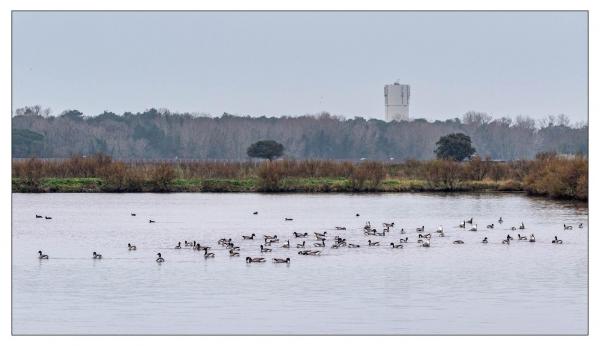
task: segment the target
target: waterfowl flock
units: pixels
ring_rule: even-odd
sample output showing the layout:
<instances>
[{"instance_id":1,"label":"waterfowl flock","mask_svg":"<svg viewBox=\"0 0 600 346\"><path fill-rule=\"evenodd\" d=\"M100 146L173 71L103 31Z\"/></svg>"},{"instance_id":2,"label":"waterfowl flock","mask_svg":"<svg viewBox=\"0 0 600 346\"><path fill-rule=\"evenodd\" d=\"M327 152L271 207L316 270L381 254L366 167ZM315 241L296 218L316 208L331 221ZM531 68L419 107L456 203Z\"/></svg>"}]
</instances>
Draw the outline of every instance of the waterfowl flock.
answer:
<instances>
[{"instance_id":1,"label":"waterfowl flock","mask_svg":"<svg viewBox=\"0 0 600 346\"><path fill-rule=\"evenodd\" d=\"M223 248L230 257L239 257L243 246L243 251L248 253L245 257L245 263L263 263L268 260L264 257L252 257L254 250L261 255L272 254L274 249L279 249L275 252L289 251L292 246L299 250L297 255L308 256L319 256L328 248L333 250L343 248L355 249L360 248L361 244L347 242L344 232L336 235L330 235L327 231L313 232L310 237L308 232L299 232L295 231L290 234L282 245L279 244L281 238L276 234L265 234L260 238L255 234L235 236L244 246L236 244L233 237L219 239L216 244ZM382 242L369 238L374 237L394 237L393 233L402 234L407 234L404 228L394 231L397 222L384 222L380 231L374 228L368 220L362 228L362 232L365 238L364 245L370 248L381 248L402 249L410 244L409 237L392 238L390 242ZM212 246L202 245L197 241L184 240L183 244L179 240L172 249L176 250L187 249L201 252L205 259L216 258L215 252L209 252ZM417 247L432 247L432 233L425 233L425 225L415 227L414 241ZM471 218L464 220L457 225L459 238L461 231L480 232L475 221ZM483 244L494 243L491 239L493 234L499 232L493 223L487 225L485 230L486 234L478 243ZM536 237L532 232L529 236L518 233L516 237L517 241L536 242ZM272 257L271 262L278 264L291 264L290 256L283 257ZM495 241L500 244L510 245L515 239L509 234ZM444 227L440 224L435 232L440 237L445 237ZM92 259L99 260L104 257L96 251L92 251ZM38 255L39 260L46 260L50 257L39 250ZM565 244L556 234L551 244ZM128 242L127 251L137 251L137 246ZM455 239L450 242L456 245L466 244L463 239ZM161 263L166 261L159 251L155 261ZM334 231L347 231L347 226L334 226ZM571 225L563 224L563 231L576 229ZM518 226L519 231L526 229L523 221ZM303 241L292 244L290 240L299 238ZM583 223L578 223L576 228L583 229ZM505 221L501 217L497 220L500 225ZM508 230L514 231L518 228L512 225ZM293 218L286 217L283 221L293 221ZM43 218L38 213L35 218ZM306 239L313 240L313 242L307 243ZM150 223L155 223L155 220L149 219ZM134 212L130 216L137 216ZM253 216L258 214L254 211Z\"/></svg>"}]
</instances>

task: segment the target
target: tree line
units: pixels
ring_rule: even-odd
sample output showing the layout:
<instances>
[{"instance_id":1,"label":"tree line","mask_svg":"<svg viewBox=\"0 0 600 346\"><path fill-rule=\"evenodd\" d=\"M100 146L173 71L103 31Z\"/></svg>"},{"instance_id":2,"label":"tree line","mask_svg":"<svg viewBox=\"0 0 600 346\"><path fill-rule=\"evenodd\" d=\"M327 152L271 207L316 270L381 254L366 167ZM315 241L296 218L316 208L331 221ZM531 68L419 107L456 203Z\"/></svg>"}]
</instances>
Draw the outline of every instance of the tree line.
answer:
<instances>
[{"instance_id":1,"label":"tree line","mask_svg":"<svg viewBox=\"0 0 600 346\"><path fill-rule=\"evenodd\" d=\"M12 157L66 158L76 155L106 154L116 159L159 159L246 160L248 147L253 143L267 139L276 141L285 147L285 157L293 159L382 160L426 160L435 158L436 142L445 135L461 133L470 137L478 155L496 160L532 159L541 152L588 155L588 124L572 124L565 115L551 116L537 122L527 117L494 119L485 113L469 111L460 118L431 121L423 119L388 123L380 120L359 118L347 119L326 113L294 117L254 117L225 114L217 118L187 113L175 113L167 110L150 109L143 112L118 114L107 112L89 117L76 110L68 110L53 116L50 111L39 106L17 108L12 117Z\"/></svg>"}]
</instances>

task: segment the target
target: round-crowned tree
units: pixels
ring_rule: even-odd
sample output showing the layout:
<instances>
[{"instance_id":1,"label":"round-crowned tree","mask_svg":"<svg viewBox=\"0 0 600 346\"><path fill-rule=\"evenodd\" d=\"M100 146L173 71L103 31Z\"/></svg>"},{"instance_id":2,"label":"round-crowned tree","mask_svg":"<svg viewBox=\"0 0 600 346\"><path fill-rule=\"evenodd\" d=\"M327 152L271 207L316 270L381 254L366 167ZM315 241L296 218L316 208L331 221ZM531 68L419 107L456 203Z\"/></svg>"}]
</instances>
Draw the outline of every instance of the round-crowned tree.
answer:
<instances>
[{"instance_id":1,"label":"round-crowned tree","mask_svg":"<svg viewBox=\"0 0 600 346\"><path fill-rule=\"evenodd\" d=\"M448 159L457 161L461 161L475 153L476 149L472 147L470 137L462 133L455 133L440 137L436 144L436 148L434 151L438 159Z\"/></svg>"},{"instance_id":2,"label":"round-crowned tree","mask_svg":"<svg viewBox=\"0 0 600 346\"><path fill-rule=\"evenodd\" d=\"M283 145L273 140L263 140L252 144L248 147L247 152L247 156L255 158L262 158L267 159L270 161L283 155L284 149Z\"/></svg>"}]
</instances>

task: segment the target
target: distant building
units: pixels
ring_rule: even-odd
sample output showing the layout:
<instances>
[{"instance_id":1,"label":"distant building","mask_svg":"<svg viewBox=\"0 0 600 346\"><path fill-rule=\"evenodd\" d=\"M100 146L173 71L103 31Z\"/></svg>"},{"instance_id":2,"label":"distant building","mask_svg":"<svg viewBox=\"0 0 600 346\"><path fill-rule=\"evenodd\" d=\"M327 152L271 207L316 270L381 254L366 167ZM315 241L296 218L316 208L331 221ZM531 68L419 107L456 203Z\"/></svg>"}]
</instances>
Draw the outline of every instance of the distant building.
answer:
<instances>
[{"instance_id":1,"label":"distant building","mask_svg":"<svg viewBox=\"0 0 600 346\"><path fill-rule=\"evenodd\" d=\"M402 84L396 83L388 85L385 85L384 89L385 103L385 121L394 121L409 120L409 111L410 89L409 85Z\"/></svg>"}]
</instances>

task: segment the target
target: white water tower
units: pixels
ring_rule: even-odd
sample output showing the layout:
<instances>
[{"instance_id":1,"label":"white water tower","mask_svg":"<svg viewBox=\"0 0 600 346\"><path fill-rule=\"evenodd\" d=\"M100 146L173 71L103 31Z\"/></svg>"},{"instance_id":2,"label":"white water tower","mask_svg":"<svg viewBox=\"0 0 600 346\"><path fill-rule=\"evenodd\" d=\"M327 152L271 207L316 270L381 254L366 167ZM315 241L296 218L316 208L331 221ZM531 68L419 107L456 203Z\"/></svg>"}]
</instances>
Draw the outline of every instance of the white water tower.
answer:
<instances>
[{"instance_id":1,"label":"white water tower","mask_svg":"<svg viewBox=\"0 0 600 346\"><path fill-rule=\"evenodd\" d=\"M385 85L384 89L385 103L385 121L396 121L409 120L409 108L410 90L410 86L405 84L400 84L397 82L393 84Z\"/></svg>"}]
</instances>

